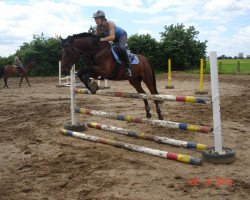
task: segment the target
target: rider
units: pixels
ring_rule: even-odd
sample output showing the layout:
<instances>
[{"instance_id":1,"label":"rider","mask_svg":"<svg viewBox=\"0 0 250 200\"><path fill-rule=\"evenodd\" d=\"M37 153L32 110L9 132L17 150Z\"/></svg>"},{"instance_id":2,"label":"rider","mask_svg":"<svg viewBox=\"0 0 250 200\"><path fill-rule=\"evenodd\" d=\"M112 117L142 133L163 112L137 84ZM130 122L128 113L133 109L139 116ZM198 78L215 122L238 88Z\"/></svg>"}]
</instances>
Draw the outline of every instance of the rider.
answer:
<instances>
[{"instance_id":1,"label":"rider","mask_svg":"<svg viewBox=\"0 0 250 200\"><path fill-rule=\"evenodd\" d=\"M24 69L23 65L19 59L18 55L16 55L15 58L15 67L16 65L20 75L23 73L23 67Z\"/></svg>"},{"instance_id":2,"label":"rider","mask_svg":"<svg viewBox=\"0 0 250 200\"><path fill-rule=\"evenodd\" d=\"M126 76L130 77L132 76L130 63L129 60L125 46L127 41L127 34L125 30L115 25L114 22L110 21L109 21L105 18L105 14L103 11L99 10L97 12L93 14L93 19L94 17L97 26L96 27L96 32L95 34L99 36L105 36L99 40L102 41L112 41L119 46L122 51L123 56L126 67Z\"/></svg>"}]
</instances>

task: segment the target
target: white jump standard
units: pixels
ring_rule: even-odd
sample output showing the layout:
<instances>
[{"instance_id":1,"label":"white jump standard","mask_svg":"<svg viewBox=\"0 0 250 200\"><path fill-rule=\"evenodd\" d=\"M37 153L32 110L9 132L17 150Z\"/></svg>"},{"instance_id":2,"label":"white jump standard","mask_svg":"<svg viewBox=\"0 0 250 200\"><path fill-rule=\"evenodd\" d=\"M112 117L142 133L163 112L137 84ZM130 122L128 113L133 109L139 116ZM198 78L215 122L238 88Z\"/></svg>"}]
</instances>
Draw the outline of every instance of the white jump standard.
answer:
<instances>
[{"instance_id":1,"label":"white jump standard","mask_svg":"<svg viewBox=\"0 0 250 200\"><path fill-rule=\"evenodd\" d=\"M234 161L235 159L236 152L232 149L224 147L222 147L221 125L220 106L219 91L218 72L217 57L217 53L214 51L209 53L210 61L210 69L212 96L213 116L213 125L214 141L215 147L208 148L207 150L203 151L203 158L208 161L219 164L220 163L230 163Z\"/></svg>"}]
</instances>

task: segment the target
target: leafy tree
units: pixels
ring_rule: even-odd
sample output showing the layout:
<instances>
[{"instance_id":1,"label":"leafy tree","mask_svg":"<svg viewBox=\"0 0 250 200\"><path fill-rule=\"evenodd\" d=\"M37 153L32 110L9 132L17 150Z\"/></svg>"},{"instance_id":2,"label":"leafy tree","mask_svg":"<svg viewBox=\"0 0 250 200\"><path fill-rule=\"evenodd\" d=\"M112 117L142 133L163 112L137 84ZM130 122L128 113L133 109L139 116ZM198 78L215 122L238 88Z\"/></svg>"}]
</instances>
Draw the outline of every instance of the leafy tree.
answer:
<instances>
[{"instance_id":1,"label":"leafy tree","mask_svg":"<svg viewBox=\"0 0 250 200\"><path fill-rule=\"evenodd\" d=\"M14 62L14 55L7 57L0 57L0 70L1 68L2 67L6 65L13 64Z\"/></svg>"},{"instance_id":2,"label":"leafy tree","mask_svg":"<svg viewBox=\"0 0 250 200\"><path fill-rule=\"evenodd\" d=\"M29 43L23 43L23 44L18 51L18 52L24 63L29 62L32 60L36 61L39 67L35 68L32 72L32 75L38 75L42 76L55 75L59 69L55 66L58 66L58 62L60 58L60 49L61 41L60 37L50 38L45 38L43 34L40 35L42 36L35 35L33 36L33 40Z\"/></svg>"},{"instance_id":3,"label":"leafy tree","mask_svg":"<svg viewBox=\"0 0 250 200\"><path fill-rule=\"evenodd\" d=\"M135 35L131 35L128 39L128 46L132 53L141 54L148 58L152 64L153 68L157 70L161 70L164 66L164 60L163 62L164 57L161 54L160 48L160 44L153 38L152 38L150 34L141 34L143 35L133 34Z\"/></svg>"},{"instance_id":4,"label":"leafy tree","mask_svg":"<svg viewBox=\"0 0 250 200\"><path fill-rule=\"evenodd\" d=\"M160 43L149 34L138 35L140 34L131 35L128 39L128 45L133 53L141 54L148 58L154 68L158 71L166 70L167 62L167 58L172 58L173 68L175 70L191 69L199 66L199 59L205 57L206 43L207 41L203 42L197 41L196 38L199 32L192 26L186 29L182 24L177 24L176 26L170 25L169 27L165 26L165 31L161 33L161 38ZM26 42L22 44L20 48L17 52L23 64L32 60L36 60L38 64L38 67L31 71L31 75L47 76L56 75L58 72L58 61L60 60L61 42L61 37L58 36L47 38L43 34L39 35L33 35L33 40L28 43ZM1 67L7 64L13 64L15 54L5 58L0 57L0 65ZM82 58L76 64L77 67L86 67L86 64ZM95 27L91 26L88 31L89 32L95 34Z\"/></svg>"},{"instance_id":5,"label":"leafy tree","mask_svg":"<svg viewBox=\"0 0 250 200\"><path fill-rule=\"evenodd\" d=\"M199 33L193 26L188 26L190 27L185 29L185 27L183 24L178 24L174 26L175 25L166 26L164 27L165 31L160 33L161 35L161 48L165 54L166 58L171 58L172 62L173 70L184 70L198 68L199 66L199 62L201 58L205 58L206 50L206 45L207 41L203 42L199 41L196 40Z\"/></svg>"},{"instance_id":6,"label":"leafy tree","mask_svg":"<svg viewBox=\"0 0 250 200\"><path fill-rule=\"evenodd\" d=\"M88 33L90 33L95 34L96 28L92 26L91 25L88 31Z\"/></svg>"}]
</instances>

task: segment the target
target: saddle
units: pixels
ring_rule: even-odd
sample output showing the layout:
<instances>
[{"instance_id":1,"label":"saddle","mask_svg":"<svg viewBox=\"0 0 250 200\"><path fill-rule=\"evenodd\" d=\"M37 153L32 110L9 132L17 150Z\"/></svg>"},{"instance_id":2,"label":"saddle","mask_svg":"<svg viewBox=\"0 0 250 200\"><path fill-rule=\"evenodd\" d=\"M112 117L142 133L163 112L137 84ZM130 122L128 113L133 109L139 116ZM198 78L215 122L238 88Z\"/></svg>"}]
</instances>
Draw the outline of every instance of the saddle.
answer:
<instances>
[{"instance_id":1,"label":"saddle","mask_svg":"<svg viewBox=\"0 0 250 200\"><path fill-rule=\"evenodd\" d=\"M120 48L116 45L112 45L111 48L111 49L113 56L115 59L117 63L121 64L124 59L123 58ZM130 64L139 64L139 60L138 57L129 50L127 50L127 52L129 59Z\"/></svg>"},{"instance_id":2,"label":"saddle","mask_svg":"<svg viewBox=\"0 0 250 200\"><path fill-rule=\"evenodd\" d=\"M12 65L17 69L19 74L22 75L23 71L23 69L19 66L15 64Z\"/></svg>"},{"instance_id":3,"label":"saddle","mask_svg":"<svg viewBox=\"0 0 250 200\"><path fill-rule=\"evenodd\" d=\"M112 72L108 78L108 79L113 80L111 79L115 79L115 78L118 74L121 68L122 61L124 61L124 60L123 56L122 51L119 46L115 45L112 45L111 47L111 51L114 58L116 62L116 66L114 68ZM139 64L139 60L137 56L129 51L128 49L127 52L129 59L130 64Z\"/></svg>"}]
</instances>

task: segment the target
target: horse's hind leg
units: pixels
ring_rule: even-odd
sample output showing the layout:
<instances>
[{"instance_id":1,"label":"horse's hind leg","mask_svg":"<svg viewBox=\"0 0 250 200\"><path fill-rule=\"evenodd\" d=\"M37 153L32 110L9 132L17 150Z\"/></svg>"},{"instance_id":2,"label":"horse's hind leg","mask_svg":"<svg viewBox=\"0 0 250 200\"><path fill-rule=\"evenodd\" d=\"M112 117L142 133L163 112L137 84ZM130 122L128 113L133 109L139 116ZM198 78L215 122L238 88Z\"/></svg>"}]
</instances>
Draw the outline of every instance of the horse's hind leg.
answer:
<instances>
[{"instance_id":1,"label":"horse's hind leg","mask_svg":"<svg viewBox=\"0 0 250 200\"><path fill-rule=\"evenodd\" d=\"M154 100L154 102L156 106L156 112L157 110L158 118L161 120L163 120L163 115L162 117L160 106L159 107L160 101L156 100Z\"/></svg>"},{"instance_id":2,"label":"horse's hind leg","mask_svg":"<svg viewBox=\"0 0 250 200\"><path fill-rule=\"evenodd\" d=\"M151 94L158 94L158 92L156 88L156 83L154 84L149 81L151 80L153 81L155 80L152 80L152 76L151 79L150 78L144 79L143 80L144 84L145 83L149 90ZM160 105L159 105L161 101L155 100L154 101L156 108L156 110L158 115L158 119L163 120L163 117L161 112Z\"/></svg>"},{"instance_id":3,"label":"horse's hind leg","mask_svg":"<svg viewBox=\"0 0 250 200\"><path fill-rule=\"evenodd\" d=\"M143 89L141 85L141 80L129 80L130 84L135 88L138 93L143 93L147 94L146 93ZM147 118L151 118L152 114L151 116L149 104L147 99L143 99L145 107L146 115Z\"/></svg>"},{"instance_id":4,"label":"horse's hind leg","mask_svg":"<svg viewBox=\"0 0 250 200\"><path fill-rule=\"evenodd\" d=\"M7 82L7 77L5 77L4 80L4 85L5 83L4 88L9 88Z\"/></svg>"}]
</instances>

